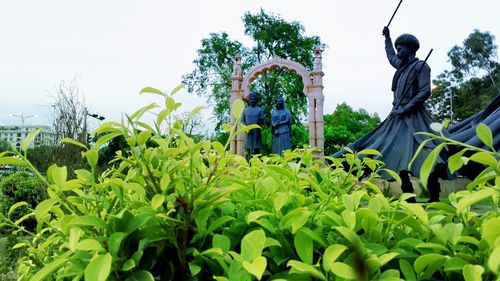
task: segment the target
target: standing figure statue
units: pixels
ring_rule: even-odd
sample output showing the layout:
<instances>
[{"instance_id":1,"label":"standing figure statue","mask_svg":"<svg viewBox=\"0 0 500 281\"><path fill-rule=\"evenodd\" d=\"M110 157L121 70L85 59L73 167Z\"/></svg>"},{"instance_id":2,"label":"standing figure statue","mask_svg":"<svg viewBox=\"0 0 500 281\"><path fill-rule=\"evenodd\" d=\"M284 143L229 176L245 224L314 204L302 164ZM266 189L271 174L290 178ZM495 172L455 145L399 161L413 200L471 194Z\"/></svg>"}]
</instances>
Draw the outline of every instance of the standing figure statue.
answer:
<instances>
[{"instance_id":1,"label":"standing figure statue","mask_svg":"<svg viewBox=\"0 0 500 281\"><path fill-rule=\"evenodd\" d=\"M263 109L259 106L257 106L258 98L256 93L250 91L249 96L249 105L244 110L242 118L242 122L246 125L256 124L260 126L264 125L265 114ZM259 128L250 130L247 134L245 144L245 148L249 155L257 154L260 153L260 149L262 148L262 144L261 129Z\"/></svg>"},{"instance_id":2,"label":"standing figure statue","mask_svg":"<svg viewBox=\"0 0 500 281\"><path fill-rule=\"evenodd\" d=\"M384 27L385 45L386 54L390 64L396 69L392 82L391 90L393 91L393 107L389 115L380 125L363 137L348 145L353 151L359 151L368 148L376 149L381 153L381 157L375 157L385 162L385 168L398 172L402 181L401 190L406 193L413 193L413 187L409 178L409 174L419 177L421 167L425 159L437 144L429 141L409 168L409 164L418 148L427 137L415 133L431 131L430 126L433 120L429 112L425 109L424 103L431 94L430 74L431 70L427 63L416 58L416 52L419 48L419 42L416 37L410 34L404 34L398 37L395 42L396 53L393 46L388 27ZM436 165L441 169L434 169L429 178L428 187L431 202L439 201L440 187L437 170L441 171L446 159L440 156ZM344 149L333 155L334 158L346 153ZM382 178L391 179L388 174L382 173ZM409 198L408 202L415 202L415 198Z\"/></svg>"},{"instance_id":3,"label":"standing figure statue","mask_svg":"<svg viewBox=\"0 0 500 281\"><path fill-rule=\"evenodd\" d=\"M291 115L288 109L285 108L284 98L279 97L276 102L276 109L271 110L271 119L272 141L272 153L279 154L283 151L291 148Z\"/></svg>"}]
</instances>

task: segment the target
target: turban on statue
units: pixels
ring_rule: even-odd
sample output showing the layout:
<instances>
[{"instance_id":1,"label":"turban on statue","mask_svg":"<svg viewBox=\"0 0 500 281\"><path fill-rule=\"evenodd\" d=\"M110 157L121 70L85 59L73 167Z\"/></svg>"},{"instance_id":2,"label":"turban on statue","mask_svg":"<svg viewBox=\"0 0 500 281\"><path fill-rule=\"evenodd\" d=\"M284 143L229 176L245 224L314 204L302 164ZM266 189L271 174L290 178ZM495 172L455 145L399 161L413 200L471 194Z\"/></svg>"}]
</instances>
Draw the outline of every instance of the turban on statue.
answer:
<instances>
[{"instance_id":1,"label":"turban on statue","mask_svg":"<svg viewBox=\"0 0 500 281\"><path fill-rule=\"evenodd\" d=\"M410 34L402 34L397 38L395 42L395 46L400 45L404 45L416 52L419 48L420 46L419 42L415 36Z\"/></svg>"}]
</instances>

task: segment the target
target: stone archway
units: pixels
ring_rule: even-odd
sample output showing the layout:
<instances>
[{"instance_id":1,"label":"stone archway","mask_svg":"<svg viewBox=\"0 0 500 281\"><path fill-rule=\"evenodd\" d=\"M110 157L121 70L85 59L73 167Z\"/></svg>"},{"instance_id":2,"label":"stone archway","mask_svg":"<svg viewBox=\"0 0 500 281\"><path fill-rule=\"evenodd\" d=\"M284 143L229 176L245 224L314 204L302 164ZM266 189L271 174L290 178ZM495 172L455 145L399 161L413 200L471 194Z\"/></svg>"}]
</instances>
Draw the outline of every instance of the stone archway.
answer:
<instances>
[{"instance_id":1,"label":"stone archway","mask_svg":"<svg viewBox=\"0 0 500 281\"><path fill-rule=\"evenodd\" d=\"M252 67L244 77L242 75L241 60L241 56L238 55L234 57L233 71L231 79L232 85L230 100L231 105L237 99L241 99L246 98L249 92L251 83L261 74L266 73L269 69L283 68L296 73L302 78L303 86L303 92L306 96L308 101L308 115L309 143L310 147L316 147L319 151L320 156L323 156L324 144L323 108L324 100L322 78L324 75L322 68L322 50L319 46L314 49L314 69L310 74L304 66L296 62L289 60L275 57L270 60ZM244 140L243 135L238 135L236 139L231 142L231 152L238 154L243 155L244 151ZM236 121L231 113L231 125Z\"/></svg>"}]
</instances>

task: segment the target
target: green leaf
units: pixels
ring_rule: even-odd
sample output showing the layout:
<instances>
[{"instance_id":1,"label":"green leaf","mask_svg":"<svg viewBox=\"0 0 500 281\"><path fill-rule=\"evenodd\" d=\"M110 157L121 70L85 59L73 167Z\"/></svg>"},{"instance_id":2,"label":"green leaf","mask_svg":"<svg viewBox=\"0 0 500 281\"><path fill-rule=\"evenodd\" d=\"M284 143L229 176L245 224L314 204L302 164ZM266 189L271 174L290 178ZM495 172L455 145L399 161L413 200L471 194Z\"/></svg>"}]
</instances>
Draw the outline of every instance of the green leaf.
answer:
<instances>
[{"instance_id":1,"label":"green leaf","mask_svg":"<svg viewBox=\"0 0 500 281\"><path fill-rule=\"evenodd\" d=\"M290 273L296 273L307 274L321 280L327 280L326 278L319 270L312 266L299 261L294 260L290 260L287 264L287 267L291 267Z\"/></svg>"},{"instance_id":2,"label":"green leaf","mask_svg":"<svg viewBox=\"0 0 500 281\"><path fill-rule=\"evenodd\" d=\"M334 262L331 266L331 271L336 275L342 278L352 280L358 280L358 276L355 270L350 266L349 265L342 262Z\"/></svg>"},{"instance_id":3,"label":"green leaf","mask_svg":"<svg viewBox=\"0 0 500 281\"><path fill-rule=\"evenodd\" d=\"M345 223L350 229L354 229L356 225L356 212L349 210L344 210L342 213L342 217Z\"/></svg>"},{"instance_id":4,"label":"green leaf","mask_svg":"<svg viewBox=\"0 0 500 281\"><path fill-rule=\"evenodd\" d=\"M381 153L378 151L374 149L366 149L362 150L358 152L357 151L357 155L372 155L381 156Z\"/></svg>"},{"instance_id":5,"label":"green leaf","mask_svg":"<svg viewBox=\"0 0 500 281\"><path fill-rule=\"evenodd\" d=\"M482 234L483 239L490 245L491 249L492 248L500 246L500 243L498 243L497 240L500 242L500 217L497 217L490 219L483 223L481 235Z\"/></svg>"},{"instance_id":6,"label":"green leaf","mask_svg":"<svg viewBox=\"0 0 500 281\"><path fill-rule=\"evenodd\" d=\"M243 261L242 264L245 269L248 272L253 275L259 280L261 280L262 276L264 273L267 265L267 261L265 257L261 256L255 258L251 264L247 261Z\"/></svg>"},{"instance_id":7,"label":"green leaf","mask_svg":"<svg viewBox=\"0 0 500 281\"><path fill-rule=\"evenodd\" d=\"M337 260L337 259L347 248L346 246L338 244L333 244L335 245L330 245L325 251L323 257L323 267L326 271L330 271L332 268L333 263Z\"/></svg>"},{"instance_id":8,"label":"green leaf","mask_svg":"<svg viewBox=\"0 0 500 281\"><path fill-rule=\"evenodd\" d=\"M235 135L240 135L238 134L246 133L253 129L260 129L261 127L259 125L255 124L245 125L241 125L241 122L240 124L240 129L238 129L235 133Z\"/></svg>"},{"instance_id":9,"label":"green leaf","mask_svg":"<svg viewBox=\"0 0 500 281\"><path fill-rule=\"evenodd\" d=\"M499 274L500 270L500 245L499 245L492 251L488 259L488 260L487 264L491 271L497 275Z\"/></svg>"},{"instance_id":10,"label":"green leaf","mask_svg":"<svg viewBox=\"0 0 500 281\"><path fill-rule=\"evenodd\" d=\"M424 161L421 167L420 176L423 187L427 187L427 183L429 176L433 169L434 165L438 159L441 151L444 147L446 145L445 143L441 143L432 150Z\"/></svg>"},{"instance_id":11,"label":"green leaf","mask_svg":"<svg viewBox=\"0 0 500 281\"><path fill-rule=\"evenodd\" d=\"M35 129L37 130L30 131L26 137L24 139L21 144L21 150L26 152L29 146L35 138L41 131L41 129Z\"/></svg>"},{"instance_id":12,"label":"green leaf","mask_svg":"<svg viewBox=\"0 0 500 281\"><path fill-rule=\"evenodd\" d=\"M226 133L228 133L232 131L233 127L233 125L225 123L223 124L222 125L223 131Z\"/></svg>"},{"instance_id":13,"label":"green leaf","mask_svg":"<svg viewBox=\"0 0 500 281\"><path fill-rule=\"evenodd\" d=\"M309 217L310 213L310 212L306 207L302 207L294 210L286 214L282 219L280 223L280 225L282 229L286 229L290 227L292 228L292 234L295 234L298 229L304 225L305 225Z\"/></svg>"},{"instance_id":14,"label":"green leaf","mask_svg":"<svg viewBox=\"0 0 500 281\"><path fill-rule=\"evenodd\" d=\"M113 133L109 133L102 136L97 139L93 147L95 151L96 150L97 150L102 146L111 140L123 134L121 133L115 132Z\"/></svg>"},{"instance_id":15,"label":"green leaf","mask_svg":"<svg viewBox=\"0 0 500 281\"><path fill-rule=\"evenodd\" d=\"M152 87L146 87L142 89L139 93L139 94L148 93L159 94L157 95L165 96L165 95L162 91Z\"/></svg>"},{"instance_id":16,"label":"green leaf","mask_svg":"<svg viewBox=\"0 0 500 281\"><path fill-rule=\"evenodd\" d=\"M399 261L400 269L404 276L407 281L416 281L417 279L414 272L413 268L410 263L406 260L402 259L399 259Z\"/></svg>"},{"instance_id":17,"label":"green leaf","mask_svg":"<svg viewBox=\"0 0 500 281\"><path fill-rule=\"evenodd\" d=\"M422 223L427 224L428 224L429 220L428 219L428 215L426 211L424 210L420 204L417 204L403 203L404 208L405 208L415 215Z\"/></svg>"},{"instance_id":18,"label":"green leaf","mask_svg":"<svg viewBox=\"0 0 500 281\"><path fill-rule=\"evenodd\" d=\"M55 198L49 198L39 203L36 207L34 211L35 215L35 218L39 221L47 214L52 207L58 200Z\"/></svg>"},{"instance_id":19,"label":"green leaf","mask_svg":"<svg viewBox=\"0 0 500 281\"><path fill-rule=\"evenodd\" d=\"M22 202L18 202L14 204L9 208L8 213L9 218L10 216L16 209L21 207L24 206L29 206L29 204L27 202L21 201Z\"/></svg>"},{"instance_id":20,"label":"green leaf","mask_svg":"<svg viewBox=\"0 0 500 281\"><path fill-rule=\"evenodd\" d=\"M148 271L143 270L139 270L139 271L134 272L134 274L128 277L125 281L153 281L155 280L152 274Z\"/></svg>"},{"instance_id":21,"label":"green leaf","mask_svg":"<svg viewBox=\"0 0 500 281\"><path fill-rule=\"evenodd\" d=\"M457 215L459 215L466 209L472 205L475 204L492 196L497 192L492 189L483 189L474 192L469 196L461 199L458 203L456 213L457 211Z\"/></svg>"},{"instance_id":22,"label":"green leaf","mask_svg":"<svg viewBox=\"0 0 500 281\"><path fill-rule=\"evenodd\" d=\"M111 270L112 257L110 253L106 253L106 254L98 256L92 260L90 262L86 267L84 272L85 280L100 281L105 281L108 277Z\"/></svg>"},{"instance_id":23,"label":"green leaf","mask_svg":"<svg viewBox=\"0 0 500 281\"><path fill-rule=\"evenodd\" d=\"M24 242L19 242L21 243L18 243L11 247L13 248L10 249L14 250L25 247L29 247L30 245L28 243Z\"/></svg>"},{"instance_id":24,"label":"green leaf","mask_svg":"<svg viewBox=\"0 0 500 281\"><path fill-rule=\"evenodd\" d=\"M237 99L233 102L232 107L232 111L233 115L236 120L240 120L242 114L245 106L244 102L240 99Z\"/></svg>"},{"instance_id":25,"label":"green leaf","mask_svg":"<svg viewBox=\"0 0 500 281\"><path fill-rule=\"evenodd\" d=\"M272 215L271 213L264 211L256 211L249 213L245 218L246 223L249 224L257 220L261 217L263 216L267 216Z\"/></svg>"},{"instance_id":26,"label":"green leaf","mask_svg":"<svg viewBox=\"0 0 500 281\"><path fill-rule=\"evenodd\" d=\"M302 227L297 231L300 232L301 232L317 243L322 247L326 247L326 241L317 233L310 229L306 227Z\"/></svg>"},{"instance_id":27,"label":"green leaf","mask_svg":"<svg viewBox=\"0 0 500 281\"><path fill-rule=\"evenodd\" d=\"M484 144L491 148L493 148L493 140L492 133L489 127L486 125L482 123L480 123L476 128L476 133L477 135L481 140Z\"/></svg>"},{"instance_id":28,"label":"green leaf","mask_svg":"<svg viewBox=\"0 0 500 281\"><path fill-rule=\"evenodd\" d=\"M397 256L401 254L395 252L391 252L391 253L384 254L378 257L379 263L380 261L380 266L383 266Z\"/></svg>"},{"instance_id":29,"label":"green leaf","mask_svg":"<svg viewBox=\"0 0 500 281\"><path fill-rule=\"evenodd\" d=\"M198 265L193 262L189 262L189 267L191 275L192 276L194 277L195 276L200 272L202 268Z\"/></svg>"},{"instance_id":30,"label":"green leaf","mask_svg":"<svg viewBox=\"0 0 500 281\"><path fill-rule=\"evenodd\" d=\"M245 235L242 240L241 245L241 255L244 260L248 261L252 261L256 258L262 255L262 250L264 249L266 238L265 232L260 229L251 232Z\"/></svg>"},{"instance_id":31,"label":"green leaf","mask_svg":"<svg viewBox=\"0 0 500 281\"><path fill-rule=\"evenodd\" d=\"M145 112L157 107L159 106L155 103L150 103L149 105L145 106L133 113L130 117L130 119L134 120L135 119L139 119Z\"/></svg>"},{"instance_id":32,"label":"green leaf","mask_svg":"<svg viewBox=\"0 0 500 281\"><path fill-rule=\"evenodd\" d=\"M92 239L84 239L79 242L76 247L77 250L88 251L98 251L102 249L102 247L100 243L96 240Z\"/></svg>"},{"instance_id":33,"label":"green leaf","mask_svg":"<svg viewBox=\"0 0 500 281\"><path fill-rule=\"evenodd\" d=\"M123 264L121 270L124 271L129 271L135 268L136 266L135 260L134 259L130 259L128 260L124 263Z\"/></svg>"},{"instance_id":34,"label":"green leaf","mask_svg":"<svg viewBox=\"0 0 500 281\"><path fill-rule=\"evenodd\" d=\"M152 213L146 212L148 213L141 213L133 217L128 223L126 227L125 232L128 234L132 233L134 231L147 223L150 219L154 217L154 214Z\"/></svg>"},{"instance_id":35,"label":"green leaf","mask_svg":"<svg viewBox=\"0 0 500 281\"><path fill-rule=\"evenodd\" d=\"M396 180L396 182L400 184L401 186L402 182L400 176L395 172L389 169L384 168L380 170L383 171L389 174L392 178Z\"/></svg>"},{"instance_id":36,"label":"green leaf","mask_svg":"<svg viewBox=\"0 0 500 281\"><path fill-rule=\"evenodd\" d=\"M33 276L30 280L31 281L40 281L54 279L52 278L46 278L48 277L56 270L60 268L63 264L67 263L68 261L67 257L70 256L71 252L66 252L58 257L57 259L46 265Z\"/></svg>"},{"instance_id":37,"label":"green leaf","mask_svg":"<svg viewBox=\"0 0 500 281\"><path fill-rule=\"evenodd\" d=\"M469 263L460 258L454 257L452 257L444 263L443 268L446 271L462 271L463 267Z\"/></svg>"},{"instance_id":38,"label":"green leaf","mask_svg":"<svg viewBox=\"0 0 500 281\"><path fill-rule=\"evenodd\" d=\"M103 220L95 216L89 215L84 215L86 216L82 216L74 217L68 224L68 226L92 226L98 229L107 229L107 223Z\"/></svg>"},{"instance_id":39,"label":"green leaf","mask_svg":"<svg viewBox=\"0 0 500 281\"><path fill-rule=\"evenodd\" d=\"M148 130L140 132L137 136L137 146L144 145L149 138L151 134L151 131Z\"/></svg>"},{"instance_id":40,"label":"green leaf","mask_svg":"<svg viewBox=\"0 0 500 281\"><path fill-rule=\"evenodd\" d=\"M235 220L235 218L230 216L222 216L211 222L208 228L207 232L210 233L214 232L215 231L224 225L230 222Z\"/></svg>"},{"instance_id":41,"label":"green leaf","mask_svg":"<svg viewBox=\"0 0 500 281\"><path fill-rule=\"evenodd\" d=\"M441 202L434 202L427 205L427 210L432 209L436 209L444 211L449 213L450 214L456 214L456 208L453 206L449 204Z\"/></svg>"},{"instance_id":42,"label":"green leaf","mask_svg":"<svg viewBox=\"0 0 500 281\"><path fill-rule=\"evenodd\" d=\"M493 153L483 152L477 152L470 157L470 160L488 166L495 168L498 166L498 162L496 158L491 154Z\"/></svg>"},{"instance_id":43,"label":"green leaf","mask_svg":"<svg viewBox=\"0 0 500 281\"><path fill-rule=\"evenodd\" d=\"M161 179L160 182L160 188L162 191L166 191L171 181L171 179L169 174L164 174Z\"/></svg>"},{"instance_id":44,"label":"green leaf","mask_svg":"<svg viewBox=\"0 0 500 281\"><path fill-rule=\"evenodd\" d=\"M480 265L466 264L463 269L463 274L465 281L482 281L482 275L484 272L484 268Z\"/></svg>"},{"instance_id":45,"label":"green leaf","mask_svg":"<svg viewBox=\"0 0 500 281\"><path fill-rule=\"evenodd\" d=\"M165 196L161 194L155 194L151 200L151 206L153 210L156 210L161 207L163 203L165 200Z\"/></svg>"},{"instance_id":46,"label":"green leaf","mask_svg":"<svg viewBox=\"0 0 500 281\"><path fill-rule=\"evenodd\" d=\"M430 124L430 128L434 131L439 133L440 132L442 131L444 127L443 124L434 122Z\"/></svg>"},{"instance_id":47,"label":"green leaf","mask_svg":"<svg viewBox=\"0 0 500 281\"><path fill-rule=\"evenodd\" d=\"M308 264L312 265L313 261L313 240L307 235L303 232L299 230L295 235L294 238L294 245L298 255L302 261Z\"/></svg>"},{"instance_id":48,"label":"green leaf","mask_svg":"<svg viewBox=\"0 0 500 281\"><path fill-rule=\"evenodd\" d=\"M226 236L225 235L215 234L212 239L212 246L218 248L222 249L222 251L227 252L229 251L231 243L230 244L230 239Z\"/></svg>"},{"instance_id":49,"label":"green leaf","mask_svg":"<svg viewBox=\"0 0 500 281\"><path fill-rule=\"evenodd\" d=\"M0 165L8 165L21 166L25 166L28 164L23 160L14 156L7 156L5 157L0 157Z\"/></svg>"},{"instance_id":50,"label":"green leaf","mask_svg":"<svg viewBox=\"0 0 500 281\"><path fill-rule=\"evenodd\" d=\"M181 84L177 86L171 91L171 95L173 95L180 91L180 90L184 88L184 84Z\"/></svg>"},{"instance_id":51,"label":"green leaf","mask_svg":"<svg viewBox=\"0 0 500 281\"><path fill-rule=\"evenodd\" d=\"M442 255L433 253L431 254L425 254L420 256L415 260L414 265L414 266L416 273L420 275L422 273L431 265L434 264L439 264L445 261L446 257Z\"/></svg>"},{"instance_id":52,"label":"green leaf","mask_svg":"<svg viewBox=\"0 0 500 281\"><path fill-rule=\"evenodd\" d=\"M126 236L126 233L122 232L115 232L113 233L112 233L108 240L108 250L114 257L118 256L119 251L123 240Z\"/></svg>"},{"instance_id":53,"label":"green leaf","mask_svg":"<svg viewBox=\"0 0 500 281\"><path fill-rule=\"evenodd\" d=\"M352 229L341 226L337 226L339 227L334 227L334 229L341 233L350 243L357 245L360 243L360 239L359 237Z\"/></svg>"},{"instance_id":54,"label":"green leaf","mask_svg":"<svg viewBox=\"0 0 500 281\"><path fill-rule=\"evenodd\" d=\"M47 176L49 181L56 184L58 186L63 186L64 183L67 179L67 170L66 166L60 167L58 167L55 163L48 168L47 172Z\"/></svg>"},{"instance_id":55,"label":"green leaf","mask_svg":"<svg viewBox=\"0 0 500 281\"><path fill-rule=\"evenodd\" d=\"M448 159L448 167L450 171L450 173L453 173L460 169L464 164L463 159L462 161L462 156L465 152L467 150L461 150L460 152L456 153L450 157Z\"/></svg>"},{"instance_id":56,"label":"green leaf","mask_svg":"<svg viewBox=\"0 0 500 281\"><path fill-rule=\"evenodd\" d=\"M63 143L67 143L72 144L76 146L80 147L85 151L89 150L88 149L88 147L84 144L73 139L69 138L64 138L60 141Z\"/></svg>"},{"instance_id":57,"label":"green leaf","mask_svg":"<svg viewBox=\"0 0 500 281\"><path fill-rule=\"evenodd\" d=\"M279 212L284 205L288 202L289 197L287 194L280 192L279 192L275 194L273 205L276 212Z\"/></svg>"},{"instance_id":58,"label":"green leaf","mask_svg":"<svg viewBox=\"0 0 500 281\"><path fill-rule=\"evenodd\" d=\"M87 159L87 161L91 167L95 167L97 165L98 159L98 155L97 151L93 150L89 150L84 153L84 154Z\"/></svg>"}]
</instances>

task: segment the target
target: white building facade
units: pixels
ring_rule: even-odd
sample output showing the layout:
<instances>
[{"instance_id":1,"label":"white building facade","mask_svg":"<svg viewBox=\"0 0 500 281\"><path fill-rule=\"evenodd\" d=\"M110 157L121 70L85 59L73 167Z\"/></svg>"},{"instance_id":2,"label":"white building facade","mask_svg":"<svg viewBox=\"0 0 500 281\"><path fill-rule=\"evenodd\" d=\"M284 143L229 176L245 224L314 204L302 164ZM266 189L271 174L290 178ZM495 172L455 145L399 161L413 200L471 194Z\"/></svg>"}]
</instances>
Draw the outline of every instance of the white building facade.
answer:
<instances>
[{"instance_id":1,"label":"white building facade","mask_svg":"<svg viewBox=\"0 0 500 281\"><path fill-rule=\"evenodd\" d=\"M4 125L0 125L0 141L6 141L15 145L16 149L20 149L22 142L30 132L41 128L41 131L35 138L30 146L30 148L46 145L50 145L53 143L55 135L52 131L50 126L40 125L10 125L8 126Z\"/></svg>"}]
</instances>

